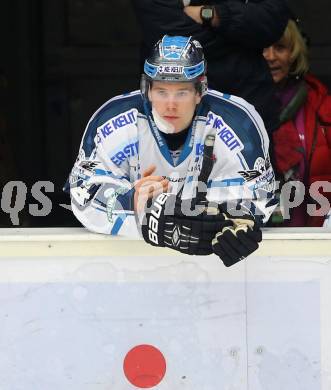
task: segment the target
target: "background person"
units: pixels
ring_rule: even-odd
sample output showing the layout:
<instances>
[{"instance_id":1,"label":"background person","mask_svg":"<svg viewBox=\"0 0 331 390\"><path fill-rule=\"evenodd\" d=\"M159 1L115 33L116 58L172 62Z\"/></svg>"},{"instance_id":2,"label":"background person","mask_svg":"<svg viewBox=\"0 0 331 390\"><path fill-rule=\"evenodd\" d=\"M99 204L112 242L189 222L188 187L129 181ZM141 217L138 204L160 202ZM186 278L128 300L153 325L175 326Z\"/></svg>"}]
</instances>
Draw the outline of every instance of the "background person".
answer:
<instances>
[{"instance_id":1,"label":"background person","mask_svg":"<svg viewBox=\"0 0 331 390\"><path fill-rule=\"evenodd\" d=\"M277 175L283 183L292 180L300 180L305 186L305 197L301 205L292 209L290 220L282 222L286 226L322 226L324 216L310 216L307 212L307 203L316 203L316 199L321 198L316 189L311 188L312 184L318 181L324 181L327 186L331 187L331 97L328 93L327 88L316 77L309 73L308 52L305 40L294 20L290 20L281 39L269 47L265 49L263 53L268 63L274 80L278 88L277 94L282 108L280 115L281 127L273 133L273 153L275 161L275 170ZM325 187L324 192L321 187L318 191L330 201L331 197L330 188Z\"/></svg>"},{"instance_id":2,"label":"background person","mask_svg":"<svg viewBox=\"0 0 331 390\"><path fill-rule=\"evenodd\" d=\"M228 267L256 250L261 239L260 225L267 220L274 207L273 195L274 175L268 156L269 141L262 120L252 106L240 98L227 96L212 90L207 90L206 66L200 43L190 37L165 37L156 44L146 62L142 79L142 90L116 97L105 103L91 118L85 131L77 160L69 178L73 213L89 229L98 233L132 235L138 233L137 214L143 218L142 231L145 241L153 245L166 246L184 253L203 255L215 252ZM200 182L205 185L202 192L195 189Z\"/></svg>"},{"instance_id":3,"label":"background person","mask_svg":"<svg viewBox=\"0 0 331 390\"><path fill-rule=\"evenodd\" d=\"M132 0L135 11L143 33L142 54L141 58L145 59L155 42L165 34L192 36L202 44L208 65L208 77L210 87L220 91L242 97L254 106L262 117L268 132L278 127L277 107L273 97L273 82L267 65L262 54L263 48L269 46L280 38L286 26L289 16L289 12L286 0L217 0L211 1L199 0Z\"/></svg>"}]
</instances>

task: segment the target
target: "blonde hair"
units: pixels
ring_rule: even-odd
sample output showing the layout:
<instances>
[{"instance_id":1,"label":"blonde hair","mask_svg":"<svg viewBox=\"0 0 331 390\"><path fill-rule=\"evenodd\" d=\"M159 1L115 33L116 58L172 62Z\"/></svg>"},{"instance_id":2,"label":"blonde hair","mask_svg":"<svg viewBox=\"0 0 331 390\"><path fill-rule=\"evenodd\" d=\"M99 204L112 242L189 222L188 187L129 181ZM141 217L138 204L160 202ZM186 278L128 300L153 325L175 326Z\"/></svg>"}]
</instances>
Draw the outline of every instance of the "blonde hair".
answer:
<instances>
[{"instance_id":1,"label":"blonde hair","mask_svg":"<svg viewBox=\"0 0 331 390\"><path fill-rule=\"evenodd\" d=\"M288 47L291 53L290 58L292 65L291 64L290 74L296 76L300 76L305 74L309 71L308 50L307 45L297 25L293 20L289 20L289 21L282 37L279 42L283 44L286 47Z\"/></svg>"}]
</instances>

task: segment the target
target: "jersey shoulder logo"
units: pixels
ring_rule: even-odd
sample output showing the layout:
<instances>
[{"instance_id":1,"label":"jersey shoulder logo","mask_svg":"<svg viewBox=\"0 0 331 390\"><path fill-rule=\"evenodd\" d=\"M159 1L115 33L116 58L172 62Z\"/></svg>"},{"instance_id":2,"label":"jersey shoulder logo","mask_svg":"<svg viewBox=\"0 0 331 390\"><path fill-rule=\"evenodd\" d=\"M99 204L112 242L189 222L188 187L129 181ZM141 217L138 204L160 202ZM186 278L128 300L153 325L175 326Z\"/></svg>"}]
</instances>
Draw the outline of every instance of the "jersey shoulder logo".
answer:
<instances>
[{"instance_id":1,"label":"jersey shoulder logo","mask_svg":"<svg viewBox=\"0 0 331 390\"><path fill-rule=\"evenodd\" d=\"M234 130L226 123L222 117L210 111L207 116L206 125L210 127L215 130L217 136L228 149L232 151L238 152L244 149L244 146L240 139Z\"/></svg>"},{"instance_id":2,"label":"jersey shoulder logo","mask_svg":"<svg viewBox=\"0 0 331 390\"><path fill-rule=\"evenodd\" d=\"M253 169L254 170L238 171L238 172L247 182L255 179L261 175L261 172L259 170Z\"/></svg>"},{"instance_id":3,"label":"jersey shoulder logo","mask_svg":"<svg viewBox=\"0 0 331 390\"><path fill-rule=\"evenodd\" d=\"M131 110L121 113L115 117L111 118L97 128L98 143L105 139L112 134L117 131L117 130L132 124L136 122L137 110L138 109L131 109Z\"/></svg>"}]
</instances>

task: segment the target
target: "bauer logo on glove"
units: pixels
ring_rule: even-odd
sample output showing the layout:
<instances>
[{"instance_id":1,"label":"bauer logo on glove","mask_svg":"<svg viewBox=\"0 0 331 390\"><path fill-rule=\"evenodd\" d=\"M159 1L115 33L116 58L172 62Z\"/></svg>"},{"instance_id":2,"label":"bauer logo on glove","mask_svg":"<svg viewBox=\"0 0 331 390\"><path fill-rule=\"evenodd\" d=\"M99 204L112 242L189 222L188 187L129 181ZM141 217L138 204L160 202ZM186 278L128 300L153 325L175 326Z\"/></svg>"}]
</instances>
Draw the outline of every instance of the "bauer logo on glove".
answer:
<instances>
[{"instance_id":1,"label":"bauer logo on glove","mask_svg":"<svg viewBox=\"0 0 331 390\"><path fill-rule=\"evenodd\" d=\"M155 200L152 205L152 206L148 220L148 238L150 242L156 244L154 245L159 245L159 240L158 236L159 228L159 220L165 204L167 200L170 195L169 193L161 193Z\"/></svg>"}]
</instances>

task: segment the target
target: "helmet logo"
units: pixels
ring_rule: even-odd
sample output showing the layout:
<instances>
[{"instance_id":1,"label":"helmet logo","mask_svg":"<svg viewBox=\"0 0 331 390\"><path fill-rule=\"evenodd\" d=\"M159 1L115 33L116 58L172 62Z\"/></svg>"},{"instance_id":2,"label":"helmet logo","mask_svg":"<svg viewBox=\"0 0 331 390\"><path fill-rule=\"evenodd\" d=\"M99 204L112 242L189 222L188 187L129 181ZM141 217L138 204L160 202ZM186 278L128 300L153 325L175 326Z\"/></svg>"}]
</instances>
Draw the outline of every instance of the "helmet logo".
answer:
<instances>
[{"instance_id":1,"label":"helmet logo","mask_svg":"<svg viewBox=\"0 0 331 390\"><path fill-rule=\"evenodd\" d=\"M175 45L170 45L172 46L167 46L163 48L164 56L164 58L169 59L180 59L182 55L183 49L182 47L179 47Z\"/></svg>"},{"instance_id":2,"label":"helmet logo","mask_svg":"<svg viewBox=\"0 0 331 390\"><path fill-rule=\"evenodd\" d=\"M182 74L184 70L184 67L182 66L175 66L167 65L169 66L160 65L158 68L158 73L161 74L167 73L168 74Z\"/></svg>"}]
</instances>

